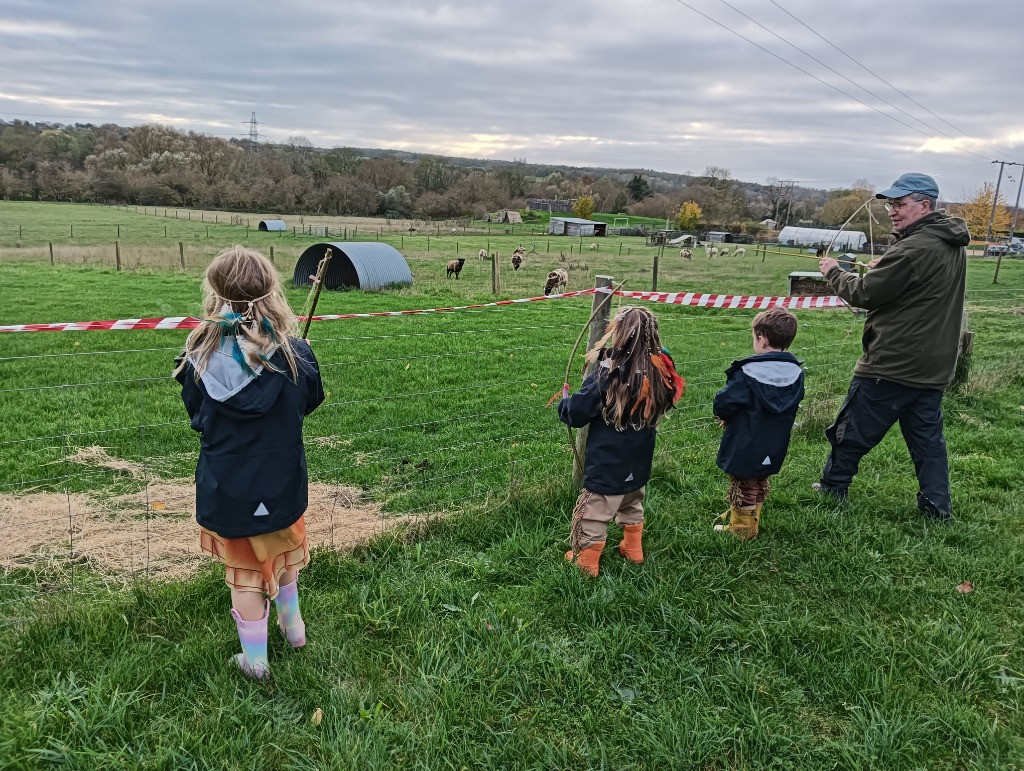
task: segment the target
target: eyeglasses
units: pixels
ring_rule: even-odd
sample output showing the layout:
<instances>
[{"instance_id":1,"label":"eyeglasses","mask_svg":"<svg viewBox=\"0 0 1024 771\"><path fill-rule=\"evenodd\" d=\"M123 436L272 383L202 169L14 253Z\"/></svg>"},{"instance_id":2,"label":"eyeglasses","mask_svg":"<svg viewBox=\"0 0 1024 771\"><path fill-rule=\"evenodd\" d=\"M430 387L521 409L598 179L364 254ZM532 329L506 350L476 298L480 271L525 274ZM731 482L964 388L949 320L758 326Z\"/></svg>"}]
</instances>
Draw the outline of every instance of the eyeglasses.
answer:
<instances>
[{"instance_id":1,"label":"eyeglasses","mask_svg":"<svg viewBox=\"0 0 1024 771\"><path fill-rule=\"evenodd\" d=\"M883 205L887 212L898 212L908 205L914 203L919 203L921 201L911 200L909 201L886 201Z\"/></svg>"}]
</instances>

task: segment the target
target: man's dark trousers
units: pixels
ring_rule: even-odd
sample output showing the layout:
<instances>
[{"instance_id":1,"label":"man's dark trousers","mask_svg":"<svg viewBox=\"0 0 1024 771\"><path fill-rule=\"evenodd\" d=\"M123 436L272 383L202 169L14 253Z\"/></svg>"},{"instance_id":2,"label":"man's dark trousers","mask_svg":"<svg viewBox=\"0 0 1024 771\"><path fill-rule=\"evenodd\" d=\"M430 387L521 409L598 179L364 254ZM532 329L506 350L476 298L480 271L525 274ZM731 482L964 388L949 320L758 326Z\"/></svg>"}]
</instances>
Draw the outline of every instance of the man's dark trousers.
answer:
<instances>
[{"instance_id":1,"label":"man's dark trousers","mask_svg":"<svg viewBox=\"0 0 1024 771\"><path fill-rule=\"evenodd\" d=\"M852 380L846 399L834 423L825 432L832 446L820 480L823 490L843 499L858 468L861 458L881 441L892 426L898 422L913 461L919 485L917 504L919 509L932 516L948 516L951 512L948 463L941 410L942 390L914 388L882 379L855 376Z\"/></svg>"}]
</instances>

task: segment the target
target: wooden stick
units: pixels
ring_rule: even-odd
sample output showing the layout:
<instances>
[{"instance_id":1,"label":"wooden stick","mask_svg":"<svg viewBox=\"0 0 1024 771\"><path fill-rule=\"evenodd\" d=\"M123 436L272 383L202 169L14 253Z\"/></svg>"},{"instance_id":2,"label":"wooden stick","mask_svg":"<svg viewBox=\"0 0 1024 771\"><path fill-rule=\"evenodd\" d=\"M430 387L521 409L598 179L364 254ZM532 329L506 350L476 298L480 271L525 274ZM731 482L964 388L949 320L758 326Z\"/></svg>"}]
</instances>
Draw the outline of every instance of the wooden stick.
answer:
<instances>
[{"instance_id":1,"label":"wooden stick","mask_svg":"<svg viewBox=\"0 0 1024 771\"><path fill-rule=\"evenodd\" d=\"M795 253L791 253L774 250L769 250L765 248L763 253L770 253L784 256L815 260L820 262L821 258L814 255ZM863 267L868 267L867 264L857 260L852 264ZM849 262L845 260L836 260L840 262Z\"/></svg>"},{"instance_id":2,"label":"wooden stick","mask_svg":"<svg viewBox=\"0 0 1024 771\"><path fill-rule=\"evenodd\" d=\"M332 256L332 248L328 247L318 266L316 274L314 278L314 283L306 302L309 306L309 311L302 314L305 316L305 322L301 337L306 339L310 325L322 288L325 275Z\"/></svg>"}]
</instances>

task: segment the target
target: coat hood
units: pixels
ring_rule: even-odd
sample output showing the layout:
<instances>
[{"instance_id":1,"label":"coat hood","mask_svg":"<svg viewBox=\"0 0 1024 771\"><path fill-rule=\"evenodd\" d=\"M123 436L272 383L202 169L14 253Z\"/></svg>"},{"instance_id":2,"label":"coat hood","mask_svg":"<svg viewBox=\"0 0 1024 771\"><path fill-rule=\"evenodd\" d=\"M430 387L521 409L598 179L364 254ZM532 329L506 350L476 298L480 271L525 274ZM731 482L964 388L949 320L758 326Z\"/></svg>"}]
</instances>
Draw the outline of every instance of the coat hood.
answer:
<instances>
[{"instance_id":1,"label":"coat hood","mask_svg":"<svg viewBox=\"0 0 1024 771\"><path fill-rule=\"evenodd\" d=\"M918 232L936 237L956 247L966 247L970 242L970 234L966 223L963 219L949 216L944 211L937 211L929 214L909 226L906 230L896 233L897 238L901 239L913 233Z\"/></svg>"},{"instance_id":2,"label":"coat hood","mask_svg":"<svg viewBox=\"0 0 1024 771\"><path fill-rule=\"evenodd\" d=\"M200 378L201 388L212 401L217 409L236 418L257 417L266 413L276 402L285 382L284 377L266 377L266 367L260 366L255 371L245 365L237 339L233 336L224 336L218 349L210 358L206 368ZM189 359L192 366L196 367L196 361Z\"/></svg>"},{"instance_id":3,"label":"coat hood","mask_svg":"<svg viewBox=\"0 0 1024 771\"><path fill-rule=\"evenodd\" d=\"M730 370L741 369L750 391L766 411L777 415L797 407L804 395L802 363L788 352L772 352L748 357L734 362Z\"/></svg>"}]
</instances>

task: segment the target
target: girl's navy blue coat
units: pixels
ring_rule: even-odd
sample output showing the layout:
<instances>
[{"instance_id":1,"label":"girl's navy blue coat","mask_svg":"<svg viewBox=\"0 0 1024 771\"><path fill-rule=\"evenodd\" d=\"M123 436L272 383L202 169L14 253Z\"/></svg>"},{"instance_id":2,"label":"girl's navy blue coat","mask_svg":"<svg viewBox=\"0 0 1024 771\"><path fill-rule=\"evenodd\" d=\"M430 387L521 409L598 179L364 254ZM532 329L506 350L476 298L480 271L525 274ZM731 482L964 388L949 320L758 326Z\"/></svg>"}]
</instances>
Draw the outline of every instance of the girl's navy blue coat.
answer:
<instances>
[{"instance_id":1,"label":"girl's navy blue coat","mask_svg":"<svg viewBox=\"0 0 1024 771\"><path fill-rule=\"evenodd\" d=\"M715 395L714 414L726 423L716 463L725 473L742 478L759 478L778 473L787 453L792 429L800 402L804 394L804 374L800 361L788 352L771 352L750 356L734 362L728 370L726 386Z\"/></svg>"},{"instance_id":2,"label":"girl's navy blue coat","mask_svg":"<svg viewBox=\"0 0 1024 771\"><path fill-rule=\"evenodd\" d=\"M579 391L561 400L558 406L560 420L576 429L589 425L584 466L584 487L593 492L608 495L624 494L638 490L648 482L651 474L656 432L654 427L638 429L627 426L622 432L606 422L602 414L603 398L607 383L607 368L602 361L585 379Z\"/></svg>"},{"instance_id":3,"label":"girl's navy blue coat","mask_svg":"<svg viewBox=\"0 0 1024 771\"><path fill-rule=\"evenodd\" d=\"M273 532L292 525L306 510L308 502L308 476L302 436L303 419L325 400L318 364L307 342L291 339L298 369L297 381L293 382L283 354L279 351L270 360L280 371L262 368L254 374L233 357L235 338L227 336L197 383L192 361L176 376L182 387L182 398L191 420L191 427L201 434L201 448L196 471L196 516L199 524L225 538L247 537Z\"/></svg>"}]
</instances>

